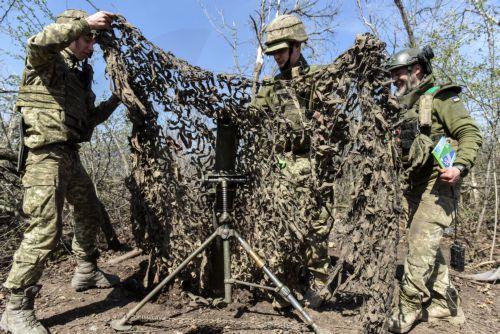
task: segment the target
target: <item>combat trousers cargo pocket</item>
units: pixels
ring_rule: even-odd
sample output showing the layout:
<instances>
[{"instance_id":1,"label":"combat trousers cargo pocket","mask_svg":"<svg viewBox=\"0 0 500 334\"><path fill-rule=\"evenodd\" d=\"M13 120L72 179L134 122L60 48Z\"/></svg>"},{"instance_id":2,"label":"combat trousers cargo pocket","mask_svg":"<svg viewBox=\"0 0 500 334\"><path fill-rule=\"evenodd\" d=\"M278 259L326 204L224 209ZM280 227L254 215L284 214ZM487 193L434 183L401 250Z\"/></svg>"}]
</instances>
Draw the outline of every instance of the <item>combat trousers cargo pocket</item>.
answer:
<instances>
[{"instance_id":1,"label":"combat trousers cargo pocket","mask_svg":"<svg viewBox=\"0 0 500 334\"><path fill-rule=\"evenodd\" d=\"M22 206L24 214L30 219L34 218L49 219L55 218L57 212L56 195L56 187L52 185L38 185L36 186L31 186L25 187L24 191L23 204Z\"/></svg>"},{"instance_id":2,"label":"combat trousers cargo pocket","mask_svg":"<svg viewBox=\"0 0 500 334\"><path fill-rule=\"evenodd\" d=\"M54 218L56 214L56 200L58 172L57 164L53 167L43 163L36 163L36 164L28 166L26 171L22 178L22 183L24 188L23 205L23 211L29 218L50 219Z\"/></svg>"},{"instance_id":3,"label":"combat trousers cargo pocket","mask_svg":"<svg viewBox=\"0 0 500 334\"><path fill-rule=\"evenodd\" d=\"M33 248L39 251L44 258L55 246L62 233L62 220L61 216L64 199L61 189L58 188L58 180L57 169L50 171L41 169L36 165L29 169L23 177L24 194L22 210L28 219L29 225L25 232L22 244Z\"/></svg>"},{"instance_id":4,"label":"combat trousers cargo pocket","mask_svg":"<svg viewBox=\"0 0 500 334\"><path fill-rule=\"evenodd\" d=\"M454 199L455 192L459 194L459 187L456 185L454 189L449 185L437 179L429 194L425 193L424 196L427 195L432 199L434 206L435 220L440 226L447 227L451 225L454 210L456 205L457 205L455 197Z\"/></svg>"}]
</instances>

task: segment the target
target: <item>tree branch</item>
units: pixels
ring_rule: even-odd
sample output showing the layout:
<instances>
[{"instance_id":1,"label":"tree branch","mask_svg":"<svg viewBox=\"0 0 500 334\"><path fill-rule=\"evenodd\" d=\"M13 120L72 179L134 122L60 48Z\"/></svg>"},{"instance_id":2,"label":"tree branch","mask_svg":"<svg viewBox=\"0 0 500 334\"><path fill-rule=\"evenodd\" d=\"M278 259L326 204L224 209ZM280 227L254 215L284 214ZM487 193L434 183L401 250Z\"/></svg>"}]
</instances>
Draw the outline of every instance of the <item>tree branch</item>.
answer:
<instances>
[{"instance_id":1,"label":"tree branch","mask_svg":"<svg viewBox=\"0 0 500 334\"><path fill-rule=\"evenodd\" d=\"M261 0L259 15L259 20L260 24L258 25L254 18L250 17L252 21L256 37L258 42L256 58L252 77L253 81L252 86L252 97L256 96L257 90L257 83L259 79L260 74L261 74L264 61L263 56L263 50L264 48L262 44L262 40L264 31L264 26L266 7L266 0Z\"/></svg>"},{"instance_id":2,"label":"tree branch","mask_svg":"<svg viewBox=\"0 0 500 334\"><path fill-rule=\"evenodd\" d=\"M7 16L10 11L13 7L14 3L15 5L16 0L12 0L12 1L7 9L0 19L0 24L2 24L4 20Z\"/></svg>"},{"instance_id":3,"label":"tree branch","mask_svg":"<svg viewBox=\"0 0 500 334\"><path fill-rule=\"evenodd\" d=\"M415 47L417 46L415 40L413 31L411 27L408 19L408 15L401 0L394 0L395 5L396 5L399 10L404 25L407 33L408 34L409 44L410 47Z\"/></svg>"},{"instance_id":4,"label":"tree branch","mask_svg":"<svg viewBox=\"0 0 500 334\"><path fill-rule=\"evenodd\" d=\"M18 93L18 90L8 90L0 89L0 94L14 94Z\"/></svg>"},{"instance_id":5,"label":"tree branch","mask_svg":"<svg viewBox=\"0 0 500 334\"><path fill-rule=\"evenodd\" d=\"M373 34L375 34L378 38L380 36L376 28L371 22L366 19L360 0L356 0L356 4L358 8L360 17L365 25L371 30Z\"/></svg>"}]
</instances>

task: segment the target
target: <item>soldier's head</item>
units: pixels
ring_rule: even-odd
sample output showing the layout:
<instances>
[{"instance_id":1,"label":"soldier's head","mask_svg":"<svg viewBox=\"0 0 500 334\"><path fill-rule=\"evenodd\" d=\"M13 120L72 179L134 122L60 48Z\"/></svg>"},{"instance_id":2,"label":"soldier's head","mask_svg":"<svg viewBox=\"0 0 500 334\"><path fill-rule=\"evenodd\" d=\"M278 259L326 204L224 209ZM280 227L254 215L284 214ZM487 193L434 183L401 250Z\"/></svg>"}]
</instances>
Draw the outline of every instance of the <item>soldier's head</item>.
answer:
<instances>
[{"instance_id":1,"label":"soldier's head","mask_svg":"<svg viewBox=\"0 0 500 334\"><path fill-rule=\"evenodd\" d=\"M70 44L69 48L74 55L78 60L83 60L91 57L93 53L95 41L94 34L91 32L90 34L81 36ZM62 24L63 23L69 23L73 21L87 18L89 15L88 13L82 10L69 9L64 11L56 17L56 23Z\"/></svg>"},{"instance_id":2,"label":"soldier's head","mask_svg":"<svg viewBox=\"0 0 500 334\"><path fill-rule=\"evenodd\" d=\"M422 49L416 48L411 48L405 49L394 54L387 62L387 70L389 70L394 84L396 88L396 96L401 96L406 94L419 85L422 80L428 75L432 73L431 59L435 56L430 46L427 46Z\"/></svg>"},{"instance_id":3,"label":"soldier's head","mask_svg":"<svg viewBox=\"0 0 500 334\"><path fill-rule=\"evenodd\" d=\"M266 40L265 41L265 54L273 56L280 69L284 69L295 66L300 57L301 49L301 44L306 41L308 38L303 22L298 18L292 15L280 15L273 20L265 29Z\"/></svg>"}]
</instances>

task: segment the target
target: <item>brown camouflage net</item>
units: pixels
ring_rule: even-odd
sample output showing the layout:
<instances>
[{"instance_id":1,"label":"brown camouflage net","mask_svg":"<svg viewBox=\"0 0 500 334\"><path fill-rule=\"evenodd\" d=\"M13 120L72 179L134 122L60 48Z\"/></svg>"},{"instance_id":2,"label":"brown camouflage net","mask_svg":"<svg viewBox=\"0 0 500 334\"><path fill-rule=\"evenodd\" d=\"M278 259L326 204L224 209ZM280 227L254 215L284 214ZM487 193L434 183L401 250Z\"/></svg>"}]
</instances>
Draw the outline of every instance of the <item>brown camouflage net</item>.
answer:
<instances>
[{"instance_id":1,"label":"brown camouflage net","mask_svg":"<svg viewBox=\"0 0 500 334\"><path fill-rule=\"evenodd\" d=\"M255 247L275 273L292 287L299 283L297 276L304 264L304 249L309 240L311 221L317 217L327 198L335 198L329 223L334 223L335 248L339 258L331 276L333 281L347 267L351 269L337 287L337 291L353 293L363 298L364 332L385 332L383 325L389 312L395 283L394 276L399 213L400 186L391 136L391 127L397 116L397 110L389 99L388 77L381 67L385 59L384 44L369 34L359 36L352 47L324 69L311 75L299 77L288 84L299 92L310 88L311 82L315 82L317 87L314 96L315 111L311 111L302 135L311 136L310 169L298 179L288 179L278 166L278 148L291 139L290 123L279 114L249 108L251 82L236 76L212 73L191 65L156 47L141 35L140 31L121 18L115 23L113 33L102 37L101 43L115 91L128 107L133 128L130 140L133 159L133 171L128 183L133 199L133 223L136 239L142 248L153 254L159 269L170 269L176 266L213 232L212 215L213 197L201 177L212 171L215 163L215 119L227 115L237 124L240 138L237 159L237 172L250 174L251 182L237 190L235 218L235 226L249 243ZM198 293L202 293L210 277L210 253L192 262L182 275ZM244 253L234 244L232 273L238 278L257 282L266 280Z\"/></svg>"}]
</instances>

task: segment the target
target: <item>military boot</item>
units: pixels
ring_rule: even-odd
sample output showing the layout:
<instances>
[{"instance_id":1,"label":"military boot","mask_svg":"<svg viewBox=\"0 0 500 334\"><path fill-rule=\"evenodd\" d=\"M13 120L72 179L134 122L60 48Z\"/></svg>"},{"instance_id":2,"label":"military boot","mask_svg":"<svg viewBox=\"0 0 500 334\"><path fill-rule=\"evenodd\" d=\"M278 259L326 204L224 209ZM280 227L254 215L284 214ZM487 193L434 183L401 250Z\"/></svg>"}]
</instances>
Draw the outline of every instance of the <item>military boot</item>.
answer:
<instances>
[{"instance_id":1,"label":"military boot","mask_svg":"<svg viewBox=\"0 0 500 334\"><path fill-rule=\"evenodd\" d=\"M96 260L91 261L78 259L78 264L71 282L71 286L77 291L83 291L94 287L101 288L108 288L113 286L119 283L119 279L117 276L109 274L103 272L97 267Z\"/></svg>"},{"instance_id":2,"label":"military boot","mask_svg":"<svg viewBox=\"0 0 500 334\"><path fill-rule=\"evenodd\" d=\"M303 297L304 305L304 306L312 309L316 309L320 307L321 307L325 300L322 296L320 292L320 289L309 287L304 294L304 299Z\"/></svg>"},{"instance_id":3,"label":"military boot","mask_svg":"<svg viewBox=\"0 0 500 334\"><path fill-rule=\"evenodd\" d=\"M322 274L321 275L312 275L310 276L307 288L303 295L303 300L304 306L312 309L316 309L322 306L325 301L331 297L332 293L330 286L325 287L325 283L327 279L327 276Z\"/></svg>"},{"instance_id":4,"label":"military boot","mask_svg":"<svg viewBox=\"0 0 500 334\"><path fill-rule=\"evenodd\" d=\"M412 328L414 324L422 318L422 306L420 300L415 301L415 300L408 298L405 294L401 293L398 307L393 310L393 314L389 321L389 331L395 333L406 333Z\"/></svg>"},{"instance_id":5,"label":"military boot","mask_svg":"<svg viewBox=\"0 0 500 334\"><path fill-rule=\"evenodd\" d=\"M7 333L18 334L47 334L49 333L45 327L36 319L34 309L34 300L36 295L40 289L40 285L28 287L24 290L13 290L11 293L10 300L7 302L5 310L0 321L0 328Z\"/></svg>"},{"instance_id":6,"label":"military boot","mask_svg":"<svg viewBox=\"0 0 500 334\"><path fill-rule=\"evenodd\" d=\"M433 298L430 305L423 311L422 321L434 322L438 320L445 320L455 325L460 325L465 323L465 316L463 311L460 305L459 299L457 299L457 302L451 304L445 300L441 298Z\"/></svg>"}]
</instances>

